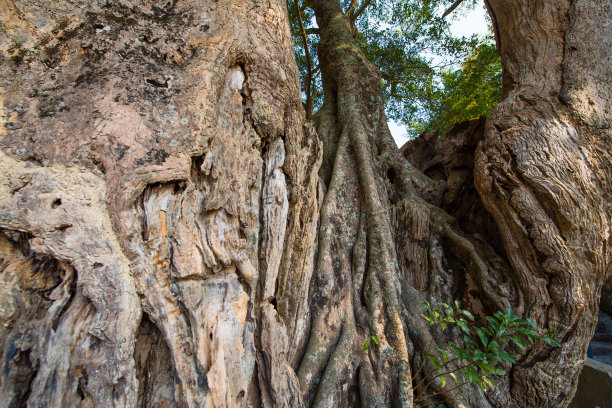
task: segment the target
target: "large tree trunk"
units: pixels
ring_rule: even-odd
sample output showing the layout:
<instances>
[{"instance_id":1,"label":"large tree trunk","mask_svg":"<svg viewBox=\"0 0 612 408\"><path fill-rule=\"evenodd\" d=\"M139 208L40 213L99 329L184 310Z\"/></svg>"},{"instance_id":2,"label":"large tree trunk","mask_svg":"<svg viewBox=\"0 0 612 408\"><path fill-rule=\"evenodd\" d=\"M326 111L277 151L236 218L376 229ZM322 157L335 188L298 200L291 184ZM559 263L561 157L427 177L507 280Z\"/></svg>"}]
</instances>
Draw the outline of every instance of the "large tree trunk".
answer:
<instances>
[{"instance_id":1,"label":"large tree trunk","mask_svg":"<svg viewBox=\"0 0 612 408\"><path fill-rule=\"evenodd\" d=\"M49 8L37 2L3 2L2 129L0 172L0 225L2 229L2 341L3 369L0 394L5 406L97 406L255 406L286 397L285 406L298 406L300 397L295 376L284 367L294 360L308 324L308 291L314 256L318 211L320 144L303 121L299 83L284 1L238 2L229 1L109 2L54 2ZM280 321L274 307L282 308L285 324ZM289 294L275 299L275 290Z\"/></svg>"},{"instance_id":2,"label":"large tree trunk","mask_svg":"<svg viewBox=\"0 0 612 408\"><path fill-rule=\"evenodd\" d=\"M609 1L565 0L542 2L489 0L488 7L496 22L496 35L504 69L504 99L487 120L485 140L476 153L475 179L480 196L499 227L512 269L512 279L517 285L520 295L518 310L544 327L552 328L564 344L555 350L530 350L509 375L509 395L499 400L502 405L507 397L520 406L564 405L570 401L596 321L601 287L612 266L611 232L612 222L612 120L612 25L612 5Z\"/></svg>"},{"instance_id":3,"label":"large tree trunk","mask_svg":"<svg viewBox=\"0 0 612 408\"><path fill-rule=\"evenodd\" d=\"M271 407L410 406L437 402L478 407L567 406L595 323L600 289L611 268L612 126L612 50L612 6L606 0L488 1L504 66L504 99L490 118L459 125L436 144L433 134L398 150L387 128L378 70L368 62L354 42L351 27L336 0L310 0L321 31L319 51L326 99L313 124L305 123L284 1L169 1L164 3L55 1L51 7L38 2L3 0L0 99L0 354L0 398L5 406ZM563 340L561 348L537 347L524 352L491 393L417 385L432 365L417 373L430 343L461 342L455 334L429 330L419 315L422 300L455 301L481 315L511 306ZM364 353L360 346L373 334L381 341Z\"/></svg>"}]
</instances>

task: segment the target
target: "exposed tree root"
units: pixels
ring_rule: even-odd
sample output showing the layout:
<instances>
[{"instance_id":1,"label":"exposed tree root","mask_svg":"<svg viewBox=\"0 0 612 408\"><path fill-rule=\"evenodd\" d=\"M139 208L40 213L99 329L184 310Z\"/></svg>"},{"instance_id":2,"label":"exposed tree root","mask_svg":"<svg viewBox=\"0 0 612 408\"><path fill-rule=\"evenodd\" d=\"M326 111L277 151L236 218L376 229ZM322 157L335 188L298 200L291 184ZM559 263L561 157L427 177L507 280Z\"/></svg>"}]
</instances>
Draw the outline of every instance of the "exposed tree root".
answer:
<instances>
[{"instance_id":1,"label":"exposed tree root","mask_svg":"<svg viewBox=\"0 0 612 408\"><path fill-rule=\"evenodd\" d=\"M453 218L440 208L446 183L429 179L404 159L388 132L376 69L367 61L353 41L348 24L336 2L312 1L321 30L320 54L327 97L322 112L317 117L320 133L325 135L327 150L323 155L334 162L321 215L319 250L317 261L314 319L309 342L298 373L306 406L343 406L348 402L347 391L353 377L359 372L359 394L363 405L413 407L413 367L422 363L428 345L442 344L447 338L440 336L435 340L421 321L420 310L423 299L452 300L453 273L444 262L450 247L456 247L465 258L460 262L471 275L482 293L491 293L486 302L491 309L506 308L511 294L492 277L492 266L474 246L487 246L459 232ZM397 245L422 256L419 265L399 266ZM422 392L436 391L443 400L456 401L456 392L448 393L433 382ZM372 344L365 354L359 348L371 336L376 336L381 345ZM418 379L436 369L426 364ZM482 400L482 394L468 392L470 400ZM410 281L420 287L420 293L405 284ZM341 65L324 62L344 60ZM356 216L360 212L362 217L358 225ZM336 128L337 136L330 135ZM398 241L398 232L404 241Z\"/></svg>"}]
</instances>

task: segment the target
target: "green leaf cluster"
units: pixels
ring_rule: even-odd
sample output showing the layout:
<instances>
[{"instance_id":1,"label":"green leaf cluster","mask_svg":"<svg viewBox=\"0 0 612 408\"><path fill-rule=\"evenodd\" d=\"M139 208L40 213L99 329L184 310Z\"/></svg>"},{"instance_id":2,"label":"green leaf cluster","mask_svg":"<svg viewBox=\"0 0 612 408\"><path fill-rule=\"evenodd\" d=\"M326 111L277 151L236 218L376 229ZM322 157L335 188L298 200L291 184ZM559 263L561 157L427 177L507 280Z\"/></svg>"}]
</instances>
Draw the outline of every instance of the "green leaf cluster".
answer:
<instances>
[{"instance_id":1,"label":"green leaf cluster","mask_svg":"<svg viewBox=\"0 0 612 408\"><path fill-rule=\"evenodd\" d=\"M391 118L406 125L410 133L417 134L435 125L434 121L446 105L441 104L446 92L442 74L454 72L461 62L470 57L481 44L491 40L474 36L467 38L458 38L452 35L450 28L452 20L441 18L442 12L455 1L411 0L402 0L393 2L380 2L369 9L367 16L356 22L359 33L357 39L367 57L380 69L387 114ZM472 0L465 0L462 6L464 10L475 6L476 2Z\"/></svg>"},{"instance_id":2,"label":"green leaf cluster","mask_svg":"<svg viewBox=\"0 0 612 408\"><path fill-rule=\"evenodd\" d=\"M442 91L439 98L431 109L433 113L428 121L417 122L414 127L415 132L420 132L439 128L442 134L451 128L455 123L488 115L501 99L502 78L501 59L496 49L491 35L475 48L473 53L461 64L461 68L453 70L444 70L440 72L442 83Z\"/></svg>"},{"instance_id":3,"label":"green leaf cluster","mask_svg":"<svg viewBox=\"0 0 612 408\"><path fill-rule=\"evenodd\" d=\"M370 336L364 343L363 348L362 346L362 351L366 351L370 348L371 342L372 340L376 345L380 345L380 341L377 336Z\"/></svg>"},{"instance_id":4,"label":"green leaf cluster","mask_svg":"<svg viewBox=\"0 0 612 408\"><path fill-rule=\"evenodd\" d=\"M437 326L444 330L452 325L456 325L463 335L463 344L447 344L445 348L436 348L427 352L427 358L433 364L435 371L414 387L418 388L428 377L425 387L415 399L421 398L432 381L438 381L440 387L444 388L447 383L447 377L453 380L455 389L467 384L474 384L486 391L496 385L492 376L504 374L503 364L517 364L516 358L507 350L510 343L514 344L522 350L540 340L554 347L559 346L560 342L552 337L553 331L549 330L543 335L538 335L537 326L531 319L523 319L514 315L513 309L509 308L504 312L498 311L494 315L485 317L486 325L474 325L474 316L469 312L461 308L459 302L455 301L454 307L442 302L433 305L428 302L423 303L423 318L432 326Z\"/></svg>"}]
</instances>

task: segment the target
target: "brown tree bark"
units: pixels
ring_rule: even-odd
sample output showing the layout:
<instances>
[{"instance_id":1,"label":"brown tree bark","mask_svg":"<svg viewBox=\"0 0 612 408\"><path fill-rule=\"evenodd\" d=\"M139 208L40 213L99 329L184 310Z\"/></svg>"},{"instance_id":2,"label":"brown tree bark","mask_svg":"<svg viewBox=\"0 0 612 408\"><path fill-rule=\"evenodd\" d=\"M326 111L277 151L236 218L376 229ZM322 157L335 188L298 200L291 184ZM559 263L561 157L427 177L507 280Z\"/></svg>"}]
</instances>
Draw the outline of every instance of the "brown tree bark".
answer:
<instances>
[{"instance_id":1,"label":"brown tree bark","mask_svg":"<svg viewBox=\"0 0 612 408\"><path fill-rule=\"evenodd\" d=\"M611 121L612 65L602 61L610 60L611 30L608 22L612 16L612 5L606 1L513 2L490 0L487 5L496 22L496 36L504 68L504 99L487 120L486 137L476 154L476 185L485 205L499 227L520 295L518 309L544 327L554 329L564 345L554 350L532 350L511 372L509 393L512 401L521 406L566 405L571 399L584 356L596 322L601 287L611 268L610 230L611 222Z\"/></svg>"},{"instance_id":2,"label":"brown tree bark","mask_svg":"<svg viewBox=\"0 0 612 408\"><path fill-rule=\"evenodd\" d=\"M318 166L321 146L303 118L297 73L284 1L234 2L230 1L108 2L55 2L48 6L39 2L2 2L3 31L0 225L2 229L2 377L0 394L5 406L157 406L257 406L286 398L286 406L299 406L296 382L286 368L305 334L318 212ZM275 290L293 294L275 299ZM284 325L274 307L283 308Z\"/></svg>"},{"instance_id":3,"label":"brown tree bark","mask_svg":"<svg viewBox=\"0 0 612 408\"><path fill-rule=\"evenodd\" d=\"M504 99L489 118L458 125L435 145L431 134L398 150L388 132L378 72L353 41L351 23L335 0L311 0L320 30L319 54L326 101L311 123L305 123L284 1L169 1L164 3L59 1L48 7L38 2L6 0L1 11L0 174L0 352L0 396L5 406L271 407L416 406L441 403L479 407L565 406L570 402L595 321L601 287L611 268L612 167L610 158L612 74L610 65L612 7L606 0L487 1L504 67ZM455 301L481 316L511 306L522 316L534 318L541 330L552 328L564 344L558 348L536 346L521 354L492 391L418 386L432 365L417 373L430 343L461 342L457 334L430 330L420 316L423 300ZM363 342L374 334L381 342L363 353Z\"/></svg>"}]
</instances>

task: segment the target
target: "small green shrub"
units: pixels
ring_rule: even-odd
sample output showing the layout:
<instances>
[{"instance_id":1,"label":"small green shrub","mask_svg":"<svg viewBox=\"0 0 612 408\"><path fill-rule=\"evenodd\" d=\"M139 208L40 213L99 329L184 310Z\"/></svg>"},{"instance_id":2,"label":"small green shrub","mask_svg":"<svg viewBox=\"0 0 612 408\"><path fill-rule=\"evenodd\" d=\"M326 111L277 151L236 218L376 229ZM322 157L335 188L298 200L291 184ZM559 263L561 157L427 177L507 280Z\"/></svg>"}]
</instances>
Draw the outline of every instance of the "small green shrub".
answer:
<instances>
[{"instance_id":1,"label":"small green shrub","mask_svg":"<svg viewBox=\"0 0 612 408\"><path fill-rule=\"evenodd\" d=\"M511 342L523 350L537 341L542 341L554 347L559 346L560 342L552 337L553 331L549 330L543 335L538 335L536 324L530 319L522 319L514 315L513 309L509 307L505 312L498 311L494 315L486 317L487 326L475 326L474 317L469 311L461 309L459 302L455 301L454 308L443 302L433 305L428 302L423 303L423 318L432 326L438 326L443 330L455 325L463 332L463 345L449 343L443 348L431 349L432 341L427 352L427 359L432 362L436 370L432 373L426 374L420 382L414 386L415 391L425 384L419 394L415 396L415 402L423 398L428 387L438 380L440 388L445 388L449 378L455 383L449 391L460 388L467 384L474 384L486 391L495 386L494 375L502 375L506 372L499 366L504 363L516 364L516 358L506 350L506 346ZM425 361L413 376L413 382L423 367Z\"/></svg>"}]
</instances>

